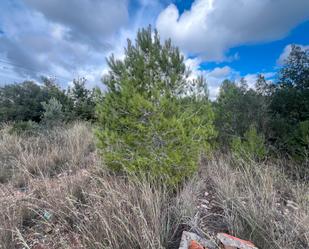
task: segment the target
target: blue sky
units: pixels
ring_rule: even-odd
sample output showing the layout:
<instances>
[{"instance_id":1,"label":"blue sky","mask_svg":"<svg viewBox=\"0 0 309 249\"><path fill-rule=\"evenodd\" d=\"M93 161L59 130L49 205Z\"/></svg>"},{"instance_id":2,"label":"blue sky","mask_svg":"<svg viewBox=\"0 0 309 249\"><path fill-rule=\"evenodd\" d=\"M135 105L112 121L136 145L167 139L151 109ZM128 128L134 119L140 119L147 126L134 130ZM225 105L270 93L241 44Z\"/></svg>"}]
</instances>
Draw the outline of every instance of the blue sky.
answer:
<instances>
[{"instance_id":1,"label":"blue sky","mask_svg":"<svg viewBox=\"0 0 309 249\"><path fill-rule=\"evenodd\" d=\"M150 24L158 30L162 39L169 38L183 51L187 66L192 70L192 77L203 74L208 82L211 97L216 98L221 82L226 78L237 80L243 77L247 80L249 85L253 85L258 73L262 73L269 79L274 79L276 73L289 53L290 44L297 44L309 49L309 0L303 0L151 0L50 0L46 1L38 0L0 0L0 81L1 85L21 81L25 79L38 79L42 75L55 77L62 86L66 87L74 77L87 77L89 86L100 85L101 76L107 72L106 57L113 53L119 58L123 58L123 48L126 44L127 37L133 39L138 28L145 27Z\"/></svg>"}]
</instances>

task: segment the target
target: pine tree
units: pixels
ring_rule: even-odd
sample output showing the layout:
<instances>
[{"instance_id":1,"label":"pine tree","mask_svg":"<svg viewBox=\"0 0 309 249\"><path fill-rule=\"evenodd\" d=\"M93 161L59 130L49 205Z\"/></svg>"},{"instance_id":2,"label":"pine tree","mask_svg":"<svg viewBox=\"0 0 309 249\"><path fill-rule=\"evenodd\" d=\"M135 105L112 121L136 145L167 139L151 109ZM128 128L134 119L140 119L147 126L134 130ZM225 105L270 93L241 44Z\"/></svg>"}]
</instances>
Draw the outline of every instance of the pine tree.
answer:
<instances>
[{"instance_id":1,"label":"pine tree","mask_svg":"<svg viewBox=\"0 0 309 249\"><path fill-rule=\"evenodd\" d=\"M62 123L64 119L64 114L62 109L63 107L61 103L56 99L55 98L51 98L48 102L42 102L42 105L45 111L44 111L42 119L42 123L46 125L51 127Z\"/></svg>"},{"instance_id":2,"label":"pine tree","mask_svg":"<svg viewBox=\"0 0 309 249\"><path fill-rule=\"evenodd\" d=\"M194 172L197 167L198 157L201 151L210 148L209 140L215 135L212 123L213 115L210 104L206 102L198 108L194 92L189 90L192 85L189 81L183 57L177 48L173 47L169 39L162 45L157 32L152 32L151 27L138 31L135 45L129 39L124 60L116 60L113 55L107 60L110 68L109 74L103 79L108 89L103 102L98 104L97 110L99 127L97 131L97 135L104 160L108 167L116 171L127 171L139 174L147 174L153 177L163 177L171 184L176 184Z\"/></svg>"},{"instance_id":3,"label":"pine tree","mask_svg":"<svg viewBox=\"0 0 309 249\"><path fill-rule=\"evenodd\" d=\"M86 88L86 81L88 81L84 78L73 79L73 86L70 90L70 95L73 101L74 105L73 109L74 115L76 119L89 120L93 120L95 117L95 103L94 98L95 92L94 88L92 91Z\"/></svg>"}]
</instances>

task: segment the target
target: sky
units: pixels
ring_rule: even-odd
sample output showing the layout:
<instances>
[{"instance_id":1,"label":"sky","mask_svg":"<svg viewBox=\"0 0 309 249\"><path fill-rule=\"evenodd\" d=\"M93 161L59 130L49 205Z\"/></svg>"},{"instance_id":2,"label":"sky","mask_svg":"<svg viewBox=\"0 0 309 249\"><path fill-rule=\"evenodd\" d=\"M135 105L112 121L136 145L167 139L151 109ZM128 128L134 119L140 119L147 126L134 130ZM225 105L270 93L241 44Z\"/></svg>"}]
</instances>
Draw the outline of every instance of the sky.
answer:
<instances>
[{"instance_id":1,"label":"sky","mask_svg":"<svg viewBox=\"0 0 309 249\"><path fill-rule=\"evenodd\" d=\"M54 77L64 89L77 77L86 77L88 86L100 86L104 89L100 78L109 71L105 59L112 54L119 58L123 58L127 38L134 39L138 29L150 25L158 30L162 40L171 38L173 43L180 48L183 53L187 67L192 71L192 76L205 75L212 100L217 96L221 82L225 79L238 80L243 77L247 80L249 86L253 86L258 74L263 73L268 80L275 80L276 73L288 55L292 43L309 49L309 0L120 0L0 0L0 85L20 82L26 79L39 80L41 76Z\"/></svg>"}]
</instances>

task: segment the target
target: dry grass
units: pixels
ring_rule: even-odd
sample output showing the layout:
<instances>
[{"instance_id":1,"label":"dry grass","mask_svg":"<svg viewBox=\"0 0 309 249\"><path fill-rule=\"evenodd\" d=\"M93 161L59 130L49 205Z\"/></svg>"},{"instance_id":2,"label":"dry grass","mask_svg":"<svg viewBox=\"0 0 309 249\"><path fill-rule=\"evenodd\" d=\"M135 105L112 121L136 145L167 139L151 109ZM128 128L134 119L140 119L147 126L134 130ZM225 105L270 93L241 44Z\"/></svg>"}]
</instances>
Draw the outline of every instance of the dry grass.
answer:
<instances>
[{"instance_id":1,"label":"dry grass","mask_svg":"<svg viewBox=\"0 0 309 249\"><path fill-rule=\"evenodd\" d=\"M143 181L116 177L100 172L91 172L84 170L78 174L55 180L33 181L31 192L21 198L16 195L7 204L3 202L0 208L10 218L10 222L2 223L7 225L6 232L2 231L2 238L3 248L17 248L21 245L31 248L36 244L43 244L49 248L152 248L177 248L179 236L184 224L193 224L195 195L187 196L186 192L180 192L173 199L165 187ZM46 213L51 215L50 220L45 217ZM0 215L0 220L4 221L6 217Z\"/></svg>"},{"instance_id":2,"label":"dry grass","mask_svg":"<svg viewBox=\"0 0 309 249\"><path fill-rule=\"evenodd\" d=\"M38 136L24 137L7 134L8 127L0 131L0 173L2 181L0 185L0 249L9 249L31 248L38 249L69 248L73 249L90 248L147 248L151 249L164 248L177 248L182 230L190 230L209 237L215 232L226 231L239 237L251 240L261 248L308 248L309 236L308 232L309 222L308 184L287 179L277 165L238 161L222 155L203 164L199 175L189 180L177 191L171 190L165 185L132 177L116 176L104 170L95 149L93 136L90 127L82 123L78 123L69 127L47 132ZM205 192L211 193L206 197Z\"/></svg>"},{"instance_id":3,"label":"dry grass","mask_svg":"<svg viewBox=\"0 0 309 249\"><path fill-rule=\"evenodd\" d=\"M220 156L217 160L212 160L205 165L206 171L216 191L217 205L221 208L222 212L221 220L228 229L230 233L239 237L251 240L260 248L288 248L308 248L309 244L309 194L308 183L301 183L289 180L278 168L279 165L267 164L236 160L232 158Z\"/></svg>"},{"instance_id":4,"label":"dry grass","mask_svg":"<svg viewBox=\"0 0 309 249\"><path fill-rule=\"evenodd\" d=\"M68 129L63 128L33 137L21 137L14 135L9 135L6 130L2 130L0 153L4 168L11 169L9 174L5 174L5 180L1 186L0 197L0 248L34 248L39 245L51 248L176 248L182 229L186 223L194 224L195 207L197 202L197 195L191 191L198 191L197 187L189 187L177 193L173 193L162 184L137 179L133 177L115 176L103 170L96 152L91 150L94 146L93 138L89 127L82 124L76 124ZM19 181L25 183L20 187Z\"/></svg>"},{"instance_id":5,"label":"dry grass","mask_svg":"<svg viewBox=\"0 0 309 249\"><path fill-rule=\"evenodd\" d=\"M20 136L8 133L10 127L8 126L0 130L0 160L1 164L0 171L0 183L10 182L22 186L26 184L28 180L34 177L52 177L64 171L75 170L82 167L87 166L90 152L94 150L93 138L90 126L81 123L77 123L69 128L60 127L47 131L43 132L36 136Z\"/></svg>"}]
</instances>

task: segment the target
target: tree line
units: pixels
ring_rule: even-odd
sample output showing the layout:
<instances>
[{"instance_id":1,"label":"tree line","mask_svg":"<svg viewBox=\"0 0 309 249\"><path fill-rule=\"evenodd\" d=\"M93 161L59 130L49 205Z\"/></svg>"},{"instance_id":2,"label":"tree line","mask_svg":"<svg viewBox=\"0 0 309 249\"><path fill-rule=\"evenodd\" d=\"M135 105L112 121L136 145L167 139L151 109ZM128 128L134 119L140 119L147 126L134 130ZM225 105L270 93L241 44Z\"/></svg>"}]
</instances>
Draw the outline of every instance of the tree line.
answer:
<instances>
[{"instance_id":1,"label":"tree line","mask_svg":"<svg viewBox=\"0 0 309 249\"><path fill-rule=\"evenodd\" d=\"M258 144L257 140L262 140L266 147L263 151L260 150L262 156L267 153L274 154L289 155L296 159L304 159L308 158L309 140L309 51L293 45L290 54L283 66L279 71L275 81L266 81L264 75L259 75L254 89L249 89L244 80L237 83L225 80L222 84L218 98L213 104L216 115L215 121L218 132L218 138L219 142L222 146L229 145L235 145L240 140L246 142L249 132L253 133L256 132L260 135L253 144ZM247 143L246 149L251 148Z\"/></svg>"},{"instance_id":2,"label":"tree line","mask_svg":"<svg viewBox=\"0 0 309 249\"><path fill-rule=\"evenodd\" d=\"M94 89L90 90L86 88L86 78L73 79L72 86L65 90L61 89L54 79L42 77L41 83L37 83L32 81L25 81L21 83L10 84L0 87L0 122L24 122L31 121L39 123L50 122L54 121L61 122L69 122L77 119L90 121L95 119L95 108L96 98L100 93L100 89Z\"/></svg>"}]
</instances>

